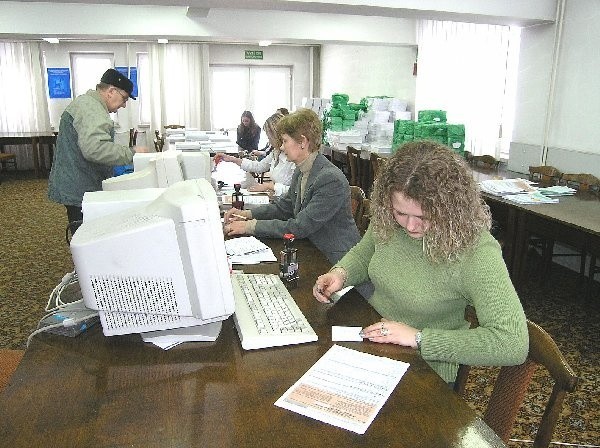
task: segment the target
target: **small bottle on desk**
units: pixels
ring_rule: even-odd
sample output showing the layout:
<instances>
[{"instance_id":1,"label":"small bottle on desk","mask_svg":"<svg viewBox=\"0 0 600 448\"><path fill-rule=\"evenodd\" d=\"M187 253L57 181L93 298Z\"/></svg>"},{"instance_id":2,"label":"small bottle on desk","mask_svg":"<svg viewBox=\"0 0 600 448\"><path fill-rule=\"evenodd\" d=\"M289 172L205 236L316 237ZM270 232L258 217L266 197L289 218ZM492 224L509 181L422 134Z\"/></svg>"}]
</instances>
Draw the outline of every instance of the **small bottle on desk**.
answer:
<instances>
[{"instance_id":1,"label":"small bottle on desk","mask_svg":"<svg viewBox=\"0 0 600 448\"><path fill-rule=\"evenodd\" d=\"M299 268L297 256L297 249L293 247L293 242L296 237L292 234L286 234L283 236L284 242L284 248L280 253L280 277L288 289L297 287L299 276Z\"/></svg>"},{"instance_id":2,"label":"small bottle on desk","mask_svg":"<svg viewBox=\"0 0 600 448\"><path fill-rule=\"evenodd\" d=\"M237 183L238 184L234 184L234 190L235 190L232 195L232 207L242 210L244 209L244 200L243 195L240 190L241 188L241 184Z\"/></svg>"}]
</instances>

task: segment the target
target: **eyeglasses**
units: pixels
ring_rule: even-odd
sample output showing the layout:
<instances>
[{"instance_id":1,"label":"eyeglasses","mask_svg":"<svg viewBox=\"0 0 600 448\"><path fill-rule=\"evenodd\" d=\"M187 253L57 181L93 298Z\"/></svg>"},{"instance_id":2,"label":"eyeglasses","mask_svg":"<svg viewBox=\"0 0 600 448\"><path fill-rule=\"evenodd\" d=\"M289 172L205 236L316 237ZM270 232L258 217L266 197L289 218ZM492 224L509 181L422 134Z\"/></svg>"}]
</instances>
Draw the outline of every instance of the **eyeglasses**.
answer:
<instances>
[{"instance_id":1,"label":"eyeglasses","mask_svg":"<svg viewBox=\"0 0 600 448\"><path fill-rule=\"evenodd\" d=\"M126 93L124 93L119 89L115 87L115 89L119 95L120 95L123 100L123 102L127 102L129 98L129 95Z\"/></svg>"}]
</instances>

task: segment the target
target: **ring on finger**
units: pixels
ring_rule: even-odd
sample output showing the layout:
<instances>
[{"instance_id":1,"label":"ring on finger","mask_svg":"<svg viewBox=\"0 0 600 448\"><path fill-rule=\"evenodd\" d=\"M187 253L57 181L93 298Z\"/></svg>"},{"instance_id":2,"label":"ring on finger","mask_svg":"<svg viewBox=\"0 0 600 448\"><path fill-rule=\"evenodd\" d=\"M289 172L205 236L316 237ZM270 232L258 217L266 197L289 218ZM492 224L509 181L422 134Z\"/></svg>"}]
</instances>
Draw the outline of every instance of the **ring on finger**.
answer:
<instances>
[{"instance_id":1,"label":"ring on finger","mask_svg":"<svg viewBox=\"0 0 600 448\"><path fill-rule=\"evenodd\" d=\"M380 330L380 335L383 336L387 336L389 333L389 329L382 326L382 328Z\"/></svg>"}]
</instances>

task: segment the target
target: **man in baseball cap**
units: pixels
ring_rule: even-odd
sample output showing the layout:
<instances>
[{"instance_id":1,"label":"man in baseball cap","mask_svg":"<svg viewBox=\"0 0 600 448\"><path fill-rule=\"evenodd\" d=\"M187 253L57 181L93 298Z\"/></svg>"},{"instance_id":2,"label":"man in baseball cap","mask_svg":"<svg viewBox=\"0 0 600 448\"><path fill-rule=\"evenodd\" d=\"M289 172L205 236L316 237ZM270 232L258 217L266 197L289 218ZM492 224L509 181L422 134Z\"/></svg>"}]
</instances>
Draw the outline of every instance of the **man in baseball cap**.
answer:
<instances>
[{"instance_id":1,"label":"man in baseball cap","mask_svg":"<svg viewBox=\"0 0 600 448\"><path fill-rule=\"evenodd\" d=\"M61 116L56 146L49 178L48 197L55 202L65 205L70 229L74 231L83 218L81 207L84 192L102 190L102 180L113 176L113 166L131 164L134 152L149 152L146 146L135 146L131 148L114 142L114 123L109 114L126 107L127 101L132 98L133 84L126 76L111 68L103 74L95 90L91 89L74 99L67 107Z\"/></svg>"}]
</instances>

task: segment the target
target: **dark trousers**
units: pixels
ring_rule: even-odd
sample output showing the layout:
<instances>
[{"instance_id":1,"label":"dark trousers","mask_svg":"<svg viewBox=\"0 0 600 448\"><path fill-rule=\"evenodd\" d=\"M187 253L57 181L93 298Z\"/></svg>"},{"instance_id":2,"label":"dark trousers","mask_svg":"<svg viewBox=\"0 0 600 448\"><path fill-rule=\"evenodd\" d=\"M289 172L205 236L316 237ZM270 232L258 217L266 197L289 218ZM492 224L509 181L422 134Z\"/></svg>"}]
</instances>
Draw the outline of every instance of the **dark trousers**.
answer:
<instances>
[{"instance_id":1,"label":"dark trousers","mask_svg":"<svg viewBox=\"0 0 600 448\"><path fill-rule=\"evenodd\" d=\"M75 232L81 224L83 219L82 206L75 206L65 205L67 211L68 225L68 232L69 230L72 236Z\"/></svg>"}]
</instances>

